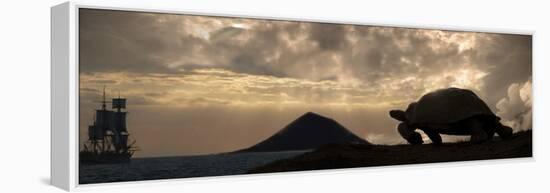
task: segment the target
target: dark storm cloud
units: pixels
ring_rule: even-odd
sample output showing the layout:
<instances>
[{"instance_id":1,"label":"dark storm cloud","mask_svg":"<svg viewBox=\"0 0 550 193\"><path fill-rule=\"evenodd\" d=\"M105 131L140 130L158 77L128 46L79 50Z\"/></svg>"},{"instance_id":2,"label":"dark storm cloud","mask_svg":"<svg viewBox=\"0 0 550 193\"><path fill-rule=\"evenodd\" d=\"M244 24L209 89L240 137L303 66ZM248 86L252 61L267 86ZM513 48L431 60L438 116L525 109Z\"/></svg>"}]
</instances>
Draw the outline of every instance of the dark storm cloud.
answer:
<instances>
[{"instance_id":1,"label":"dark storm cloud","mask_svg":"<svg viewBox=\"0 0 550 193\"><path fill-rule=\"evenodd\" d=\"M234 36L238 35L244 31L245 31L245 29L234 27L226 27L221 29L220 29L212 33L212 35L210 35L210 40L213 42L224 41L233 37Z\"/></svg>"},{"instance_id":2,"label":"dark storm cloud","mask_svg":"<svg viewBox=\"0 0 550 193\"><path fill-rule=\"evenodd\" d=\"M153 72L171 72L167 65L179 58L179 53L189 52L196 44L200 44L202 41L191 36L186 36L178 33L178 28L183 26L176 21L160 22L157 15L133 12L100 10L92 9L81 9L79 16L79 52L80 68L81 72L122 71Z\"/></svg>"},{"instance_id":3,"label":"dark storm cloud","mask_svg":"<svg viewBox=\"0 0 550 193\"><path fill-rule=\"evenodd\" d=\"M376 81L381 78L400 78L404 75L413 75L422 77L443 71L452 66L463 65L464 54L458 52L458 46L451 43L443 42L438 39L434 39L428 34L420 30L415 30L403 28L386 28L373 27L369 28L357 29L360 39L353 48L354 55L349 57L349 64L353 66L348 70L351 70L355 76L368 81ZM431 44L435 44L439 47L432 47Z\"/></svg>"},{"instance_id":4,"label":"dark storm cloud","mask_svg":"<svg viewBox=\"0 0 550 193\"><path fill-rule=\"evenodd\" d=\"M158 72L170 72L181 69L212 67L223 68L241 73L321 80L336 80L340 77L346 76L375 83L384 78L402 78L409 75L423 77L462 67L475 67L489 73L484 82L489 82L484 87L503 96L507 86L512 83L525 80L531 72L530 63L530 37L494 34L490 35L461 32L444 32L428 30L315 23L202 17L113 11L90 10L84 9L80 15L80 51L81 71L86 72L119 71ZM478 35L476 48L460 50L460 41L445 41L443 36L452 34ZM230 24L235 21L250 25L246 28L239 28ZM211 21L224 21L224 25L212 28ZM196 32L201 26L205 28L202 32Z\"/></svg>"},{"instance_id":5,"label":"dark storm cloud","mask_svg":"<svg viewBox=\"0 0 550 193\"><path fill-rule=\"evenodd\" d=\"M262 22L256 26L254 30L249 30L246 35L249 37L245 42L240 43L232 43L227 41L216 41L214 46L219 50L229 51L232 52L226 63L225 68L238 72L261 75L270 75L282 77L289 75L281 67L276 65L277 61L267 61L271 58L276 57L275 54L284 50L287 46L284 41L282 41L280 37L283 32L289 31L296 26L295 25L287 23L280 25L273 25L270 23L264 23Z\"/></svg>"},{"instance_id":6,"label":"dark storm cloud","mask_svg":"<svg viewBox=\"0 0 550 193\"><path fill-rule=\"evenodd\" d=\"M481 68L489 73L484 79L485 87L482 89L490 96L499 96L497 97L491 97L488 102L493 106L500 99L506 95L507 90L511 84L518 83L523 83L531 79L532 73L532 37L524 35L498 35L494 34L484 39L480 40L480 46L475 52L474 62Z\"/></svg>"},{"instance_id":7,"label":"dark storm cloud","mask_svg":"<svg viewBox=\"0 0 550 193\"><path fill-rule=\"evenodd\" d=\"M319 47L323 50L339 50L343 48L347 45L346 33L345 26L338 24L312 23L311 28L310 39L316 42Z\"/></svg>"}]
</instances>

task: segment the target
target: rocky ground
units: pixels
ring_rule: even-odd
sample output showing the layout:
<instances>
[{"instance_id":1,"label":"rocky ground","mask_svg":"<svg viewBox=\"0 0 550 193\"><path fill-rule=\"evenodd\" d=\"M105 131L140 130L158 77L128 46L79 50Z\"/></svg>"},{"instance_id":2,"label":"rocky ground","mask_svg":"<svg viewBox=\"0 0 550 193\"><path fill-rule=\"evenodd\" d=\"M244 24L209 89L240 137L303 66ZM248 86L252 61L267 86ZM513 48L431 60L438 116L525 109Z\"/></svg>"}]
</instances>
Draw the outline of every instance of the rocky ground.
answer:
<instances>
[{"instance_id":1,"label":"rocky ground","mask_svg":"<svg viewBox=\"0 0 550 193\"><path fill-rule=\"evenodd\" d=\"M247 173L259 173L329 169L392 165L457 161L510 158L523 157L532 157L532 130L515 133L511 139L502 140L497 138L489 142L478 144L473 144L469 142L447 143L438 146L430 144L416 145L327 145L311 152L305 153L293 158L276 161L269 164L252 169Z\"/></svg>"}]
</instances>

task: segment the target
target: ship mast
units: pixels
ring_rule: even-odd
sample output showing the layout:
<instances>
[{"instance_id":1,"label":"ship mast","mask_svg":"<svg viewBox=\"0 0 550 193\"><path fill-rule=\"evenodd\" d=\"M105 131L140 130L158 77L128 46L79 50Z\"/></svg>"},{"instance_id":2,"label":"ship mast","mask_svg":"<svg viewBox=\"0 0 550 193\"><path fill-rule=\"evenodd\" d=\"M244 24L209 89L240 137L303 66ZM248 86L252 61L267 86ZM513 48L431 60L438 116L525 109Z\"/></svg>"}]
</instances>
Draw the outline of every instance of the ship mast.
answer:
<instances>
[{"instance_id":1,"label":"ship mast","mask_svg":"<svg viewBox=\"0 0 550 193\"><path fill-rule=\"evenodd\" d=\"M101 111L104 112L106 112L106 105L107 101L106 100L105 87L106 87L104 84L103 91L103 100L101 101L102 103L102 107ZM101 152L105 152L105 138L101 140L102 142L102 148ZM102 124L102 132L105 132L105 125L106 124ZM105 117L103 117L107 114L103 114L105 115L101 117L104 119L103 121L103 123L105 123L104 121L105 121Z\"/></svg>"},{"instance_id":2,"label":"ship mast","mask_svg":"<svg viewBox=\"0 0 550 193\"><path fill-rule=\"evenodd\" d=\"M107 104L105 90L105 86L104 84L103 91L103 95L102 106L102 110L106 110L106 102Z\"/></svg>"},{"instance_id":3,"label":"ship mast","mask_svg":"<svg viewBox=\"0 0 550 193\"><path fill-rule=\"evenodd\" d=\"M96 139L94 138L96 137L92 138L91 143L92 143L93 153L96 154L97 154L97 148L98 144ZM96 114L94 114L93 117L93 125L95 128L96 123ZM94 131L92 132L96 132L94 128ZM94 133L93 133L94 135L96 134Z\"/></svg>"}]
</instances>

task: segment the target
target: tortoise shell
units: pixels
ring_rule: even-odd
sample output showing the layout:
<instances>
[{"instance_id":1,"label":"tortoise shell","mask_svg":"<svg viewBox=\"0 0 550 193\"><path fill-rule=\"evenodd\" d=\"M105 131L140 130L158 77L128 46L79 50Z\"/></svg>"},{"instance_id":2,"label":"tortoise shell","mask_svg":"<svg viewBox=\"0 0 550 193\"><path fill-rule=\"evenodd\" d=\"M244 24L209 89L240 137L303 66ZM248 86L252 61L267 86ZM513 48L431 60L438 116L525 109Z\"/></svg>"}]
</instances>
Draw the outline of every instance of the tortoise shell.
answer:
<instances>
[{"instance_id":1,"label":"tortoise shell","mask_svg":"<svg viewBox=\"0 0 550 193\"><path fill-rule=\"evenodd\" d=\"M445 89L441 89L425 94L416 102L410 104L406 111L407 119L414 124L450 124L478 115L483 115L496 116L484 101L479 98L475 93L470 90L457 88L447 88Z\"/></svg>"}]
</instances>

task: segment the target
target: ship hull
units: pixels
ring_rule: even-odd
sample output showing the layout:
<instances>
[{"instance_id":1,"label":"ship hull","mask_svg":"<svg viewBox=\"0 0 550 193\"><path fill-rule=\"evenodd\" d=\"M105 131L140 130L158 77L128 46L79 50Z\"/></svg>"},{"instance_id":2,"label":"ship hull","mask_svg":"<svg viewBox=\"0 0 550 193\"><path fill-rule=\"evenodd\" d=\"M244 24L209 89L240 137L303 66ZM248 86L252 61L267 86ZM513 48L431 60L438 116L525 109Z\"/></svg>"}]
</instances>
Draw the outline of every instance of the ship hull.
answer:
<instances>
[{"instance_id":1,"label":"ship hull","mask_svg":"<svg viewBox=\"0 0 550 193\"><path fill-rule=\"evenodd\" d=\"M126 153L120 153L108 152L97 154L98 153L88 152L80 152L79 158L79 162L82 164L111 164L126 163L130 162L132 155L132 154L128 152Z\"/></svg>"}]
</instances>

